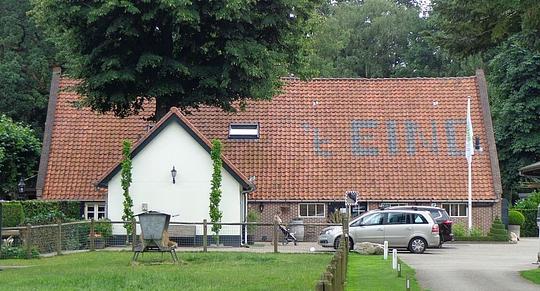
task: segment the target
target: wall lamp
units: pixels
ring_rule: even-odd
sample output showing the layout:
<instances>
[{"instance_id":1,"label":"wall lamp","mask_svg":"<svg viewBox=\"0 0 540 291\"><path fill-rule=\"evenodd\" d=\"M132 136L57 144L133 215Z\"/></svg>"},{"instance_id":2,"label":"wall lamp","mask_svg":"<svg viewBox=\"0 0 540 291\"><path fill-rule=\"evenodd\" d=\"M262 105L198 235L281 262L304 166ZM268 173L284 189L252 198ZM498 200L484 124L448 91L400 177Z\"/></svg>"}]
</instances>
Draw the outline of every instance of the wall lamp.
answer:
<instances>
[{"instance_id":1,"label":"wall lamp","mask_svg":"<svg viewBox=\"0 0 540 291\"><path fill-rule=\"evenodd\" d=\"M173 167L171 171L172 180L173 184L175 184L175 180L177 173L177 171L173 165Z\"/></svg>"},{"instance_id":2,"label":"wall lamp","mask_svg":"<svg viewBox=\"0 0 540 291\"><path fill-rule=\"evenodd\" d=\"M264 209L264 204L263 203L259 203L259 211L262 213Z\"/></svg>"}]
</instances>

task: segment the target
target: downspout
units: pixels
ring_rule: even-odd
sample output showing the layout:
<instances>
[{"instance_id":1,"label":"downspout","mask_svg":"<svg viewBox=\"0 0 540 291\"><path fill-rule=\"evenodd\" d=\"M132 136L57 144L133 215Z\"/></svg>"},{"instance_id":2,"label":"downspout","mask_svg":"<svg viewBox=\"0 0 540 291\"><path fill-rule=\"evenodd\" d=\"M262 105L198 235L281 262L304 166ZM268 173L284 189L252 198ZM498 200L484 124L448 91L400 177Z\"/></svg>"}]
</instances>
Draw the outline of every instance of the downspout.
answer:
<instances>
[{"instance_id":1,"label":"downspout","mask_svg":"<svg viewBox=\"0 0 540 291\"><path fill-rule=\"evenodd\" d=\"M247 222L248 202L248 194L255 191L257 187L253 184L249 184L249 186L248 190L241 191L241 196L242 194L244 202L243 217L243 222L245 223ZM247 246L247 226L243 226L243 241L241 242L241 246Z\"/></svg>"}]
</instances>

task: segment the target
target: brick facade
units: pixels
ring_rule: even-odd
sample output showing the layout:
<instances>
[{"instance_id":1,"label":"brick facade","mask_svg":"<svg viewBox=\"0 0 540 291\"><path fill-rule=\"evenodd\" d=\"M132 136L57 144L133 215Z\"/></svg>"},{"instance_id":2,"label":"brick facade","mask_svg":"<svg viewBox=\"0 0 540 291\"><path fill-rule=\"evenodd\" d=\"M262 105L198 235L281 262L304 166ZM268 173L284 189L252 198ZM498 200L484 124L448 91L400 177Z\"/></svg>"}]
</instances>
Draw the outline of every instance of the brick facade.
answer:
<instances>
[{"instance_id":1,"label":"brick facade","mask_svg":"<svg viewBox=\"0 0 540 291\"><path fill-rule=\"evenodd\" d=\"M248 210L257 212L260 216L259 223L273 223L273 219L276 214L279 215L284 225L289 225L293 218L299 218L299 202L248 202ZM473 226L482 230L484 234L488 233L492 223L496 217L501 217L501 201L494 203L473 203ZM272 241L272 226L260 226L255 229L254 236L255 241ZM323 226L304 226L304 241L316 241L317 237ZM306 223L329 223L329 217L327 206L325 210L326 218L301 218ZM466 227L468 222L467 217L450 217L454 223L460 223ZM368 210L373 210L379 208L381 202L368 202ZM430 206L432 203L415 203L413 205ZM401 203L397 201L395 202L384 202L387 203ZM437 203L437 207L441 207L441 203ZM406 203L404 204L412 205L412 203ZM280 237L281 239L281 232L279 232ZM262 212L260 212L262 204Z\"/></svg>"}]
</instances>

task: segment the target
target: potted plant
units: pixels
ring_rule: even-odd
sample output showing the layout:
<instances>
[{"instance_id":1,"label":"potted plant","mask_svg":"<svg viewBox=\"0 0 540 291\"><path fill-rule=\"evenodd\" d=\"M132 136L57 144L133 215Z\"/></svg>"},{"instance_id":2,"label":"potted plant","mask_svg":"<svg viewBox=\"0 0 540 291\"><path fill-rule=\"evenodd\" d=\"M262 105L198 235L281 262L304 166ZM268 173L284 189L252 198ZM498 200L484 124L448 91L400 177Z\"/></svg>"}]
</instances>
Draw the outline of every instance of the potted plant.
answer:
<instances>
[{"instance_id":1,"label":"potted plant","mask_svg":"<svg viewBox=\"0 0 540 291\"><path fill-rule=\"evenodd\" d=\"M523 224L525 222L525 218L524 215L520 212L516 210L510 210L508 216L508 231L511 232L515 233L518 238L520 238L520 228Z\"/></svg>"},{"instance_id":2,"label":"potted plant","mask_svg":"<svg viewBox=\"0 0 540 291\"><path fill-rule=\"evenodd\" d=\"M95 237L94 235L94 240L95 248L97 249L101 249L105 248L107 239L112 236L112 226L111 222L107 219L101 219L96 221L95 222L94 227Z\"/></svg>"},{"instance_id":3,"label":"potted plant","mask_svg":"<svg viewBox=\"0 0 540 291\"><path fill-rule=\"evenodd\" d=\"M247 225L247 241L249 245L253 245L254 243L254 236L257 226L255 225ZM260 218L260 216L256 211L250 210L249 210L247 214L247 222L258 222Z\"/></svg>"}]
</instances>

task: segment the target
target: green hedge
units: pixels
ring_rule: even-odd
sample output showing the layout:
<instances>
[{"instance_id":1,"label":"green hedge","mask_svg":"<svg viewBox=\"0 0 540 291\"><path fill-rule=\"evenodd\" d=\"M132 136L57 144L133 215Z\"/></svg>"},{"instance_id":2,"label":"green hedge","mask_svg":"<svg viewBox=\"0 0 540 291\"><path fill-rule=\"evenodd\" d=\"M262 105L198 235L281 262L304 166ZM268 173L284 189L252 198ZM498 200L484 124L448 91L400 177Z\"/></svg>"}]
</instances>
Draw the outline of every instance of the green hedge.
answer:
<instances>
[{"instance_id":1,"label":"green hedge","mask_svg":"<svg viewBox=\"0 0 540 291\"><path fill-rule=\"evenodd\" d=\"M47 215L51 213L58 212L62 212L66 218L71 219L80 219L80 202L74 201L54 201L32 200L28 200L26 201L22 201L21 203L26 217L31 218L38 216L42 216Z\"/></svg>"},{"instance_id":2,"label":"green hedge","mask_svg":"<svg viewBox=\"0 0 540 291\"><path fill-rule=\"evenodd\" d=\"M20 202L2 202L2 227L14 227L19 225L23 223L25 217L22 206Z\"/></svg>"},{"instance_id":3,"label":"green hedge","mask_svg":"<svg viewBox=\"0 0 540 291\"><path fill-rule=\"evenodd\" d=\"M519 209L520 212L524 215L525 219L524 223L521 228L520 233L521 231L521 237L538 237L538 228L536 220L537 216L537 209Z\"/></svg>"},{"instance_id":4,"label":"green hedge","mask_svg":"<svg viewBox=\"0 0 540 291\"><path fill-rule=\"evenodd\" d=\"M504 225L501 220L497 217L493 222L489 234L488 232L488 236L493 238L493 240L498 241L507 241L509 238L508 233Z\"/></svg>"}]
</instances>

